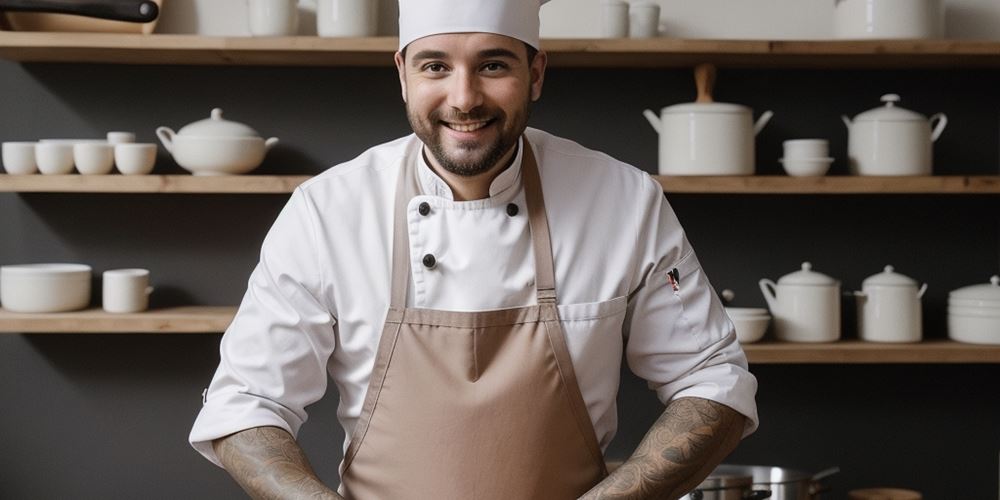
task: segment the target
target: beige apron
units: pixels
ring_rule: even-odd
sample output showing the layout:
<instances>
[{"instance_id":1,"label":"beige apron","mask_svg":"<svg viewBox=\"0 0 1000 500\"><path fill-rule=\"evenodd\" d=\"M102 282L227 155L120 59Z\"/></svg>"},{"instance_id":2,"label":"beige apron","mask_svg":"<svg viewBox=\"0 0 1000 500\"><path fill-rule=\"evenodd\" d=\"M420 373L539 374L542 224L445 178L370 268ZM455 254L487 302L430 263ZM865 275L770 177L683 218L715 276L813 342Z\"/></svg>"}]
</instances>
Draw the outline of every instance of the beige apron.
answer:
<instances>
[{"instance_id":1,"label":"beige apron","mask_svg":"<svg viewBox=\"0 0 1000 500\"><path fill-rule=\"evenodd\" d=\"M575 376L557 312L551 246L537 166L530 145L525 138L522 168L536 267L537 306L478 312L457 312L404 307L410 269L406 211L409 200L420 192L413 161L404 162L396 192L391 300L362 412L344 459L341 490L349 500L395 500L576 499L607 475L602 454Z\"/></svg>"}]
</instances>

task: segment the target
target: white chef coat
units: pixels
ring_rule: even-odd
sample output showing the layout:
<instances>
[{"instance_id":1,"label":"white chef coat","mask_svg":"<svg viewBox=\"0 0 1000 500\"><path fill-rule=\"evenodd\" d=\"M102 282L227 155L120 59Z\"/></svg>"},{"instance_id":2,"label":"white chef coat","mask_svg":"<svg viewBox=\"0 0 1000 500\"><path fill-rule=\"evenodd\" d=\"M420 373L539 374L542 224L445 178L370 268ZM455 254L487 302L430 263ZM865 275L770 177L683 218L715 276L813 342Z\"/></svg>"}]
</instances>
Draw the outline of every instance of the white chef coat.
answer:
<instances>
[{"instance_id":1,"label":"white chef coat","mask_svg":"<svg viewBox=\"0 0 1000 500\"><path fill-rule=\"evenodd\" d=\"M242 304L221 342L221 361L190 435L191 445L217 465L211 440L256 426L277 426L295 435L307 417L304 408L324 396L328 374L339 391L338 419L346 431L345 450L361 411L390 297L394 196L401 162L415 162L424 195L411 199L407 208L411 269L407 307L475 311L534 305L534 261L520 172L522 145L512 165L492 182L489 199L455 202L449 187L424 161L421 141L413 135L370 149L358 157L310 179L297 188L266 237ZM646 380L664 404L678 397L693 396L720 402L748 417L744 436L757 428L756 385L732 326L658 184L645 173L608 156L538 130L526 130L537 158L550 228L559 315L581 391L602 449L606 449L617 429L616 401L623 348L632 372ZM436 257L433 269L422 264L427 253ZM419 212L423 202L431 208L425 216ZM517 214L509 215L509 204L517 205ZM668 273L676 269L679 280L672 281Z\"/></svg>"}]
</instances>

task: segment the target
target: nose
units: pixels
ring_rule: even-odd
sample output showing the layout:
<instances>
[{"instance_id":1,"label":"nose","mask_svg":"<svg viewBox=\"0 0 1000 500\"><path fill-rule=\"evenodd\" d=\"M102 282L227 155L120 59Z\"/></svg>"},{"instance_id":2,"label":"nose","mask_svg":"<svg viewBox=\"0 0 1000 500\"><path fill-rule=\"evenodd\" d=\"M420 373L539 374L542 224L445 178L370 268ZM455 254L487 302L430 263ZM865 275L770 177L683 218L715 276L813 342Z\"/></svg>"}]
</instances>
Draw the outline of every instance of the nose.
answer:
<instances>
[{"instance_id":1,"label":"nose","mask_svg":"<svg viewBox=\"0 0 1000 500\"><path fill-rule=\"evenodd\" d=\"M483 104L483 95L479 80L475 72L469 71L459 71L453 75L451 84L448 90L448 105L457 110L463 113L467 113Z\"/></svg>"}]
</instances>

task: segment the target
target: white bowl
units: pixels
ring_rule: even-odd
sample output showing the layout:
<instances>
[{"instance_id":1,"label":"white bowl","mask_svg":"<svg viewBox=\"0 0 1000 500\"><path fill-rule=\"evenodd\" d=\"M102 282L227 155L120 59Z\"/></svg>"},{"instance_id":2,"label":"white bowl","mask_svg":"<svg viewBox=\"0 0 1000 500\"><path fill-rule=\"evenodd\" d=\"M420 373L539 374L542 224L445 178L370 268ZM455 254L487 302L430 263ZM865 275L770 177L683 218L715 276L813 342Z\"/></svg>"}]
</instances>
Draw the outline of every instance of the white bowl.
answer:
<instances>
[{"instance_id":1,"label":"white bowl","mask_svg":"<svg viewBox=\"0 0 1000 500\"><path fill-rule=\"evenodd\" d=\"M752 343L760 340L766 332L770 322L770 316L764 316L760 317L731 317L736 332L737 338L740 343Z\"/></svg>"},{"instance_id":2,"label":"white bowl","mask_svg":"<svg viewBox=\"0 0 1000 500\"><path fill-rule=\"evenodd\" d=\"M829 157L821 157L817 158L783 158L779 160L787 174L791 176L822 176L826 174L830 167L834 159Z\"/></svg>"},{"instance_id":3,"label":"white bowl","mask_svg":"<svg viewBox=\"0 0 1000 500\"><path fill-rule=\"evenodd\" d=\"M979 317L948 314L948 336L955 341L968 343L983 344L1000 345L1000 317Z\"/></svg>"},{"instance_id":4,"label":"white bowl","mask_svg":"<svg viewBox=\"0 0 1000 500\"><path fill-rule=\"evenodd\" d=\"M85 308L89 305L91 290L91 267L80 264L31 264L31 265L0 266L0 306L9 311L28 313L46 313L71 311Z\"/></svg>"}]
</instances>

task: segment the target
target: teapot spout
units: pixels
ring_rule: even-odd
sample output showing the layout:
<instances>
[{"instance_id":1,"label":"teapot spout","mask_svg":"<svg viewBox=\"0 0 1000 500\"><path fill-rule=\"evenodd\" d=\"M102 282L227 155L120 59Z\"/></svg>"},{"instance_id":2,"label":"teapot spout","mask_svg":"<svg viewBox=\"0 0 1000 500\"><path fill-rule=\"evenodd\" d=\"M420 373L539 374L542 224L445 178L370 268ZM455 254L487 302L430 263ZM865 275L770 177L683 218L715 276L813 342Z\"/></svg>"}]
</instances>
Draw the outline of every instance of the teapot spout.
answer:
<instances>
[{"instance_id":1,"label":"teapot spout","mask_svg":"<svg viewBox=\"0 0 1000 500\"><path fill-rule=\"evenodd\" d=\"M648 110L644 110L643 114L657 133L661 133L661 121L659 116L652 111L647 109Z\"/></svg>"},{"instance_id":2,"label":"teapot spout","mask_svg":"<svg viewBox=\"0 0 1000 500\"><path fill-rule=\"evenodd\" d=\"M850 130L852 123L850 119L845 115L841 115L842 122L844 123L846 127Z\"/></svg>"},{"instance_id":3,"label":"teapot spout","mask_svg":"<svg viewBox=\"0 0 1000 500\"><path fill-rule=\"evenodd\" d=\"M773 112L769 110L763 113L758 119L754 125L753 131L755 136L759 133L767 124L773 116Z\"/></svg>"}]
</instances>

